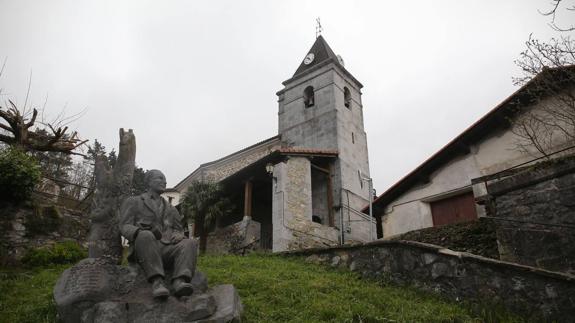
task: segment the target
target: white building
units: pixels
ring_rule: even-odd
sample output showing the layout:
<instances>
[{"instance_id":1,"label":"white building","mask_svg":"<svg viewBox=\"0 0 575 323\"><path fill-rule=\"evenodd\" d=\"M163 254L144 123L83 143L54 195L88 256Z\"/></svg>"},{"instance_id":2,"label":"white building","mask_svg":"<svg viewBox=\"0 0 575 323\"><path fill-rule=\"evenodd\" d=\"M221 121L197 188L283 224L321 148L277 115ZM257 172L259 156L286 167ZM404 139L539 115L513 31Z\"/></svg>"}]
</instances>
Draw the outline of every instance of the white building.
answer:
<instances>
[{"instance_id":1,"label":"white building","mask_svg":"<svg viewBox=\"0 0 575 323\"><path fill-rule=\"evenodd\" d=\"M535 159L541 155L532 147L522 150L517 145L525 141L516 133L520 133L519 125L515 122L529 113L544 115L547 108L564 106L565 102L558 101L556 96L542 95L539 84L549 77L558 79L564 73L573 73L573 67L561 69L550 69L543 72L522 87L419 166L382 194L374 202L374 213L378 218L378 236L386 238L413 230L474 219L483 215L485 211L482 205L475 203L486 193L484 184L480 183L472 186L472 180L484 176L494 174ZM558 133L551 144L553 152L574 144ZM561 87L572 90L574 78L570 74L570 83Z\"/></svg>"}]
</instances>

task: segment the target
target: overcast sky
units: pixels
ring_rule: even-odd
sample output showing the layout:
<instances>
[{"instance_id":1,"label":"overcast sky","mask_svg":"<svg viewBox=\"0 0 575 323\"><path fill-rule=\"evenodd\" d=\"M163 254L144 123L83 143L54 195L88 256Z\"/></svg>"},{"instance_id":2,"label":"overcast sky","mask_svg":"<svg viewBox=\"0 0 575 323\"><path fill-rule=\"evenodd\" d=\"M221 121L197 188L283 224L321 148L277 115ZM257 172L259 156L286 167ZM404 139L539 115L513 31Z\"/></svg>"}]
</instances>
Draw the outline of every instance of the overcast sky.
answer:
<instances>
[{"instance_id":1,"label":"overcast sky","mask_svg":"<svg viewBox=\"0 0 575 323\"><path fill-rule=\"evenodd\" d=\"M201 164L221 157L277 134L277 91L283 88L281 82L291 77L315 40L315 18L321 17L323 35L334 51L342 56L348 69L363 85L363 103L371 172L377 192L381 193L443 146L514 91L511 78L520 74L513 61L517 58L530 34L545 40L556 34L538 12L549 8L549 0L357 1L118 1L52 1L0 0L0 60L8 59L0 82L3 93L23 105L29 77L32 70L31 104L40 108L48 95L46 114L54 117L65 107L68 116L86 109L82 118L72 124L84 139L97 139L110 149L118 146L118 128L133 128L137 139L137 164L146 169L163 169L172 187Z\"/></svg>"}]
</instances>

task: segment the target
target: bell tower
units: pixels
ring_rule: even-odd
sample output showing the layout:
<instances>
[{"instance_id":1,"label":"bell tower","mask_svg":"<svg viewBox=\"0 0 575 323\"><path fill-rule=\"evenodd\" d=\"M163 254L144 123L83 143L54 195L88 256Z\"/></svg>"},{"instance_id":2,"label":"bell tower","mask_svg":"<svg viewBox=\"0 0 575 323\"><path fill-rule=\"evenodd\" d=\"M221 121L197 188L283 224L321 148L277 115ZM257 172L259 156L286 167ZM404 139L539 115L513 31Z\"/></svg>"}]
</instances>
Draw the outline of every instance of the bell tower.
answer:
<instances>
[{"instance_id":1,"label":"bell tower","mask_svg":"<svg viewBox=\"0 0 575 323\"><path fill-rule=\"evenodd\" d=\"M278 117L278 130L283 146L293 150L307 151L311 154L326 152L332 152L336 157L327 162L318 161L316 157L307 157L310 162L312 204L310 217L312 221L338 230L338 241L368 241L371 236L375 236L375 224L360 211L369 203L369 190L366 182L362 182L361 177L369 177L369 168L367 142L363 119L363 109L361 95L362 84L345 68L342 58L335 53L320 34L291 78L283 82L284 88L277 93L279 106ZM320 169L327 173L327 180L317 180L314 185L314 170ZM328 198L323 198L326 193Z\"/></svg>"}]
</instances>

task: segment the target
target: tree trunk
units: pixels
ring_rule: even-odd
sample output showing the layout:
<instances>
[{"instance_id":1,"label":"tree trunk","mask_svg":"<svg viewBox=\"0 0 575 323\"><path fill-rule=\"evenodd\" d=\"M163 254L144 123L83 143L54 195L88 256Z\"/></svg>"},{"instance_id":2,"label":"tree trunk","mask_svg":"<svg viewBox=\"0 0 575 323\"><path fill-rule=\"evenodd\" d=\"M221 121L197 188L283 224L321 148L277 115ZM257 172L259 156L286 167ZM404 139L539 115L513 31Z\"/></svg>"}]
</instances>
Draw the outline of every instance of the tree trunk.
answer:
<instances>
[{"instance_id":1,"label":"tree trunk","mask_svg":"<svg viewBox=\"0 0 575 323\"><path fill-rule=\"evenodd\" d=\"M106 156L97 156L95 162L95 193L93 205L90 215L92 222L89 238L89 258L98 258L102 257L107 258L117 263L121 261L122 253L122 248L121 239L118 222L119 222L118 216L121 203L129 196L132 183L135 165L136 144L134 135L131 129L126 133L120 128L120 137L119 154L116 164L112 170Z\"/></svg>"}]
</instances>

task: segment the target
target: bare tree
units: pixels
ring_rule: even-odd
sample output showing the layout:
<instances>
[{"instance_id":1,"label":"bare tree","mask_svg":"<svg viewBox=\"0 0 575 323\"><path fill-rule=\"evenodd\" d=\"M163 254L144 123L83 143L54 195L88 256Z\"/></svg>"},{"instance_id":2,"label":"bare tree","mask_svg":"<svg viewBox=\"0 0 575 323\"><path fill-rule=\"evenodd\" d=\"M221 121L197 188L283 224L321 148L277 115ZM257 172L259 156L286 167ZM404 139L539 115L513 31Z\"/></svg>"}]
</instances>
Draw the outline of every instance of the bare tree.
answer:
<instances>
[{"instance_id":1,"label":"bare tree","mask_svg":"<svg viewBox=\"0 0 575 323\"><path fill-rule=\"evenodd\" d=\"M38 115L38 109L33 109L31 113L26 113L25 109L21 112L11 100L8 100L8 106L7 108L0 105L0 129L4 130L5 134L0 134L0 141L12 146L17 146L29 151L50 151L70 154L83 155L74 150L88 141L78 138L77 132L70 133L68 127L64 125L58 126L59 122L43 124L50 131L41 131L42 129L37 127L36 123Z\"/></svg>"},{"instance_id":2,"label":"bare tree","mask_svg":"<svg viewBox=\"0 0 575 323\"><path fill-rule=\"evenodd\" d=\"M575 146L575 42L567 32L557 38L553 38L546 43L530 36L526 44L526 48L515 62L522 72L521 76L514 78L514 83L523 87L523 92L528 98L529 104L538 108L525 111L513 120L512 132L517 136L516 147L521 151L527 153L538 153L543 156L547 156L560 147ZM560 1L553 1L557 6Z\"/></svg>"},{"instance_id":3,"label":"bare tree","mask_svg":"<svg viewBox=\"0 0 575 323\"><path fill-rule=\"evenodd\" d=\"M575 25L571 24L566 27L560 27L557 23L557 16L559 12L575 12L575 3L563 0L551 0L551 8L545 11L539 11L542 15L551 17L551 21L549 25L556 31L575 31Z\"/></svg>"},{"instance_id":4,"label":"bare tree","mask_svg":"<svg viewBox=\"0 0 575 323\"><path fill-rule=\"evenodd\" d=\"M77 132L70 132L67 124L80 117L84 112L71 116L64 116L65 109L51 122L44 122L43 114L47 100L47 96L40 118L42 120L37 120L38 116L38 110L34 108L30 111L26 109L30 93L32 80L32 72L31 70L25 101L20 110L12 100L8 100L4 102L4 107L0 102L0 141L11 146L19 147L27 151L44 152L57 152L69 155L82 155L74 150L88 141L79 139ZM0 76L1 78L6 66L7 58L5 58L0 69ZM0 94L2 94L2 88L0 88Z\"/></svg>"}]
</instances>

